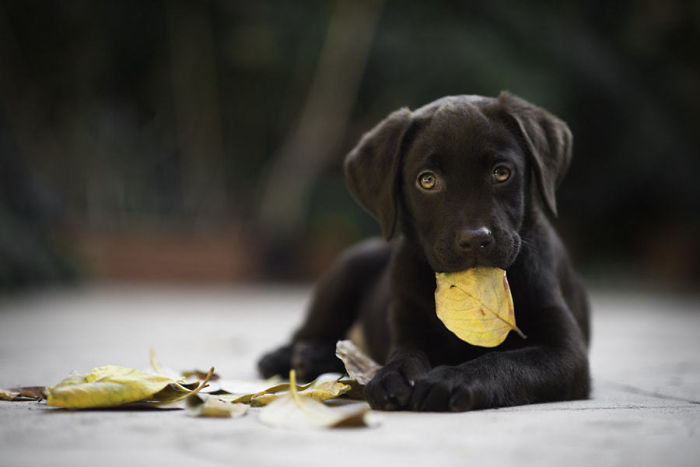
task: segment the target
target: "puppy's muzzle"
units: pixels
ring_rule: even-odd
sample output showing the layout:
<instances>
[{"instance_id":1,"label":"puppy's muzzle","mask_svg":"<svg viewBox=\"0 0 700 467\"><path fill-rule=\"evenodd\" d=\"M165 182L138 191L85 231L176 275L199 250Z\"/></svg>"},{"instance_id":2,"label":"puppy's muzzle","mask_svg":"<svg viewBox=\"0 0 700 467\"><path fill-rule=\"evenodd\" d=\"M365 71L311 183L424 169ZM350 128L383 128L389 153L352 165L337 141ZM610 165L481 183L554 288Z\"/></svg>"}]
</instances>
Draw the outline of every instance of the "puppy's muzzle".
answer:
<instances>
[{"instance_id":1,"label":"puppy's muzzle","mask_svg":"<svg viewBox=\"0 0 700 467\"><path fill-rule=\"evenodd\" d=\"M456 237L457 248L461 251L479 256L488 255L494 243L493 235L490 229L484 226L474 229L464 229L459 232Z\"/></svg>"}]
</instances>

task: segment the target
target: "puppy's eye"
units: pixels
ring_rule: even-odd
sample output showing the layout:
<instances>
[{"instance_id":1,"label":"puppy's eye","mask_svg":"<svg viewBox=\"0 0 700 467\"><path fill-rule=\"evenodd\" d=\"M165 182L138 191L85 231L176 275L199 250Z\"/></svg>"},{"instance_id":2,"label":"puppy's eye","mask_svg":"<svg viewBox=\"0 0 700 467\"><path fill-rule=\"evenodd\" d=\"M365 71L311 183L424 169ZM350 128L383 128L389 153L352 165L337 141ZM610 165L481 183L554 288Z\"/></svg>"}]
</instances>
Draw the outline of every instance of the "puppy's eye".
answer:
<instances>
[{"instance_id":1,"label":"puppy's eye","mask_svg":"<svg viewBox=\"0 0 700 467\"><path fill-rule=\"evenodd\" d=\"M437 187L438 183L437 177L434 173L430 172L424 172L419 175L417 180L419 187L425 190L433 190Z\"/></svg>"},{"instance_id":2,"label":"puppy's eye","mask_svg":"<svg viewBox=\"0 0 700 467\"><path fill-rule=\"evenodd\" d=\"M492 178L495 183L503 183L507 181L511 176L511 170L507 167L503 165L499 165L493 168L492 174Z\"/></svg>"}]
</instances>

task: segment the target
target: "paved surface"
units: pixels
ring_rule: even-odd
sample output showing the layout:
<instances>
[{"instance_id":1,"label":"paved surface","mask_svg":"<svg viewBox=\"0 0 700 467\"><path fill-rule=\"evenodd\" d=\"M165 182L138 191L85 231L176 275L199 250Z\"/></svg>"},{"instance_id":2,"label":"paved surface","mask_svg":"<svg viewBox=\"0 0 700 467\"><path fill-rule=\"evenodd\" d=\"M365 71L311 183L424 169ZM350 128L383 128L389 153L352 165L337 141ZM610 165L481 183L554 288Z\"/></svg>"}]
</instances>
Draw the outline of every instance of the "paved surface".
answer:
<instances>
[{"instance_id":1,"label":"paved surface","mask_svg":"<svg viewBox=\"0 0 700 467\"><path fill-rule=\"evenodd\" d=\"M328 466L357 465L524 466L698 466L700 461L700 300L598 293L594 297L594 340L591 354L594 379L593 400L546 404L459 414L382 413L379 427L360 429L297 431L270 428L259 423L255 409L244 418L230 420L192 419L180 411L97 411L75 412L52 409L33 402L0 402L0 466L153 465ZM178 369L205 368L213 364L225 378L255 378L253 361L264 350L282 341L301 316L308 290L273 287L186 290L173 288L92 287L0 299L0 386L55 384L73 369L84 372L97 365L116 364L139 368L148 367L149 347L154 347L162 364Z\"/></svg>"}]
</instances>

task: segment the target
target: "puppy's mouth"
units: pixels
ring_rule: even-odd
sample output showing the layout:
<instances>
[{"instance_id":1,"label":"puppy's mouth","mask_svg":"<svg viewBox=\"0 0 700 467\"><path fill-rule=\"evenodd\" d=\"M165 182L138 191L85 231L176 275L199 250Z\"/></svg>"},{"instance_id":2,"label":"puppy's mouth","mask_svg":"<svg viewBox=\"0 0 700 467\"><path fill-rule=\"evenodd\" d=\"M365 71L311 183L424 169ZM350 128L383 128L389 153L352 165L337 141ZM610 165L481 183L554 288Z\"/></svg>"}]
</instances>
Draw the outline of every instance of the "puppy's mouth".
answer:
<instances>
[{"instance_id":1,"label":"puppy's mouth","mask_svg":"<svg viewBox=\"0 0 700 467\"><path fill-rule=\"evenodd\" d=\"M479 260L473 257L462 260L456 258L451 261L441 261L438 265L431 261L431 265L435 272L448 273L459 272L478 267L493 267L506 270L509 265L499 264L486 260Z\"/></svg>"},{"instance_id":2,"label":"puppy's mouth","mask_svg":"<svg viewBox=\"0 0 700 467\"><path fill-rule=\"evenodd\" d=\"M509 240L507 246L496 249L486 254L479 251L474 252L456 251L451 248L444 248L439 241L431 251L426 251L428 261L434 271L447 273L458 272L477 267L487 267L498 268L506 270L514 263L519 254L522 242L518 234L514 234Z\"/></svg>"}]
</instances>

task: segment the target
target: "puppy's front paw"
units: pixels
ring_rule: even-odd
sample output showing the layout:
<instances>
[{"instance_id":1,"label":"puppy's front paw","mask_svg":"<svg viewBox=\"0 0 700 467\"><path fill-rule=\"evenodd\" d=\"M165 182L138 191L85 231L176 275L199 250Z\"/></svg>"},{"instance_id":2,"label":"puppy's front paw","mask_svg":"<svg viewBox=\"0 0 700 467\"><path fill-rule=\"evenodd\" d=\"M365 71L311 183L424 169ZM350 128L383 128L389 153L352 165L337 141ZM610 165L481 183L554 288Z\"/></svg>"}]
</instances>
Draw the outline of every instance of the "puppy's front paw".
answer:
<instances>
[{"instance_id":1,"label":"puppy's front paw","mask_svg":"<svg viewBox=\"0 0 700 467\"><path fill-rule=\"evenodd\" d=\"M417 380L429 370L428 362L418 358L406 358L393 361L381 369L365 387L365 395L371 407L380 410L397 410L407 408Z\"/></svg>"},{"instance_id":2,"label":"puppy's front paw","mask_svg":"<svg viewBox=\"0 0 700 467\"><path fill-rule=\"evenodd\" d=\"M263 355L258 362L258 370L263 378L269 378L276 375L287 376L291 367L292 347L291 345L285 345Z\"/></svg>"},{"instance_id":3,"label":"puppy's front paw","mask_svg":"<svg viewBox=\"0 0 700 467\"><path fill-rule=\"evenodd\" d=\"M457 412L470 410L475 407L476 397L475 387L464 372L458 368L446 366L441 366L433 369L423 378L417 381L410 401L411 410L440 412L451 411Z\"/></svg>"},{"instance_id":4,"label":"puppy's front paw","mask_svg":"<svg viewBox=\"0 0 700 467\"><path fill-rule=\"evenodd\" d=\"M299 381L310 381L324 373L342 373L346 370L341 360L336 357L335 352L335 344L322 344L313 342L301 341L294 344L291 359L291 366L296 372Z\"/></svg>"},{"instance_id":5,"label":"puppy's front paw","mask_svg":"<svg viewBox=\"0 0 700 467\"><path fill-rule=\"evenodd\" d=\"M344 371L344 365L335 355L335 345L325 344L319 344L311 342L300 341L293 344L283 346L264 355L258 362L259 373L266 379L276 375L287 377L291 369L295 369L298 381L310 381L322 373L335 372L340 373Z\"/></svg>"}]
</instances>

